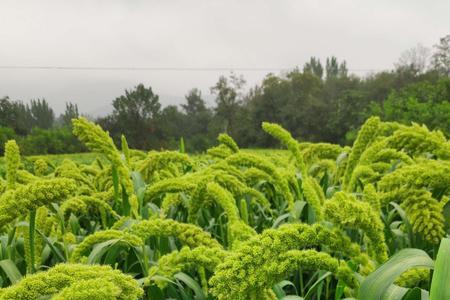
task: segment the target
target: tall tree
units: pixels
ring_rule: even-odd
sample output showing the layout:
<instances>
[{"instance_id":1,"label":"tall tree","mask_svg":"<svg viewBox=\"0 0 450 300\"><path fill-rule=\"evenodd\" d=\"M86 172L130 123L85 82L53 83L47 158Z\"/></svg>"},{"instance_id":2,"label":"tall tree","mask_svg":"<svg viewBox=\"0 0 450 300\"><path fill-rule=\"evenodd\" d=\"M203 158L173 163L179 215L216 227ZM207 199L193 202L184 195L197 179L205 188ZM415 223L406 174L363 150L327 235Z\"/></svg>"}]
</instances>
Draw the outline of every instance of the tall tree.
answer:
<instances>
[{"instance_id":1,"label":"tall tree","mask_svg":"<svg viewBox=\"0 0 450 300\"><path fill-rule=\"evenodd\" d=\"M191 89L185 97L187 103L185 104L181 104L181 106L188 115L195 115L199 113L203 112L207 110L205 102L202 97L201 92L201 91L196 88L192 89L192 91Z\"/></svg>"},{"instance_id":2,"label":"tall tree","mask_svg":"<svg viewBox=\"0 0 450 300\"><path fill-rule=\"evenodd\" d=\"M423 74L426 70L428 66L430 55L430 49L420 44L410 49L403 52L400 57L398 61L394 64L397 70L403 69L410 70L416 74Z\"/></svg>"},{"instance_id":3,"label":"tall tree","mask_svg":"<svg viewBox=\"0 0 450 300\"><path fill-rule=\"evenodd\" d=\"M143 84L139 84L132 90L126 90L124 95L116 98L113 102L113 119L122 129L122 133L126 135L130 146L142 149L152 147L158 147L157 143L158 139L157 134L157 118L160 114L161 106L158 95L154 94L151 87L146 88Z\"/></svg>"},{"instance_id":4,"label":"tall tree","mask_svg":"<svg viewBox=\"0 0 450 300\"><path fill-rule=\"evenodd\" d=\"M188 151L201 151L211 146L211 141L214 141L216 132L210 130L210 126L213 114L212 110L208 108L207 109L205 101L202 97L201 91L197 89L191 89L185 97L186 103L181 105L185 113L184 132L184 137Z\"/></svg>"},{"instance_id":5,"label":"tall tree","mask_svg":"<svg viewBox=\"0 0 450 300\"><path fill-rule=\"evenodd\" d=\"M38 99L36 100L31 100L30 103L30 109L32 117L34 122L34 126L37 127L44 129L48 129L52 127L54 123L55 118L53 110L45 99Z\"/></svg>"},{"instance_id":6,"label":"tall tree","mask_svg":"<svg viewBox=\"0 0 450 300\"><path fill-rule=\"evenodd\" d=\"M0 98L0 126L5 127L9 127L13 123L14 117L13 110L13 106L11 102L9 101L9 97L5 96L7 97Z\"/></svg>"},{"instance_id":7,"label":"tall tree","mask_svg":"<svg viewBox=\"0 0 450 300\"><path fill-rule=\"evenodd\" d=\"M216 115L223 120L224 131L229 134L233 135L233 132L235 124L235 120L239 109L242 102L242 89L245 84L245 80L242 76L238 76L233 73L228 78L221 75L215 86L211 87L211 92L216 95Z\"/></svg>"},{"instance_id":8,"label":"tall tree","mask_svg":"<svg viewBox=\"0 0 450 300\"><path fill-rule=\"evenodd\" d=\"M309 72L313 74L322 79L323 75L323 67L320 61L320 59L313 57L311 57L309 62L306 63L303 68L303 72Z\"/></svg>"},{"instance_id":9,"label":"tall tree","mask_svg":"<svg viewBox=\"0 0 450 300\"><path fill-rule=\"evenodd\" d=\"M439 43L433 46L435 50L432 56L432 65L434 69L447 76L450 76L450 34L442 38L441 38Z\"/></svg>"},{"instance_id":10,"label":"tall tree","mask_svg":"<svg viewBox=\"0 0 450 300\"><path fill-rule=\"evenodd\" d=\"M79 117L78 105L70 102L66 102L66 106L65 111L60 117L61 124L64 126L69 127L71 126L71 120Z\"/></svg>"}]
</instances>

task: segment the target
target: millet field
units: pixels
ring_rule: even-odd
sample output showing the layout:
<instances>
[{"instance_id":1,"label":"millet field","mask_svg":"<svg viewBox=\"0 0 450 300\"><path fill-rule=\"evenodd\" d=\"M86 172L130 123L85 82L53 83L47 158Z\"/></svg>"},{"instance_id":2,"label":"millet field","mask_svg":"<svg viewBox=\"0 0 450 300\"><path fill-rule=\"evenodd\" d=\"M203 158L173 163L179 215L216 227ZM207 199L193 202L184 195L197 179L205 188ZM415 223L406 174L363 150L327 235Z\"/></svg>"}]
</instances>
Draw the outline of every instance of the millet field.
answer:
<instances>
[{"instance_id":1,"label":"millet field","mask_svg":"<svg viewBox=\"0 0 450 300\"><path fill-rule=\"evenodd\" d=\"M89 150L90 154L23 157L15 140L6 142L4 158L0 159L0 299L71 299L123 299L242 300L399 299L421 299L444 300L450 298L450 143L442 133L418 124L408 126L371 117L361 127L351 148L325 143L302 143L293 138L290 133L277 124L263 122L261 130L279 142L280 150L242 150L231 137L225 134L218 135L218 144L202 155L187 155L182 141L178 151L141 151L130 149L124 135L119 148L101 127L81 117L72 120L73 133Z\"/></svg>"}]
</instances>

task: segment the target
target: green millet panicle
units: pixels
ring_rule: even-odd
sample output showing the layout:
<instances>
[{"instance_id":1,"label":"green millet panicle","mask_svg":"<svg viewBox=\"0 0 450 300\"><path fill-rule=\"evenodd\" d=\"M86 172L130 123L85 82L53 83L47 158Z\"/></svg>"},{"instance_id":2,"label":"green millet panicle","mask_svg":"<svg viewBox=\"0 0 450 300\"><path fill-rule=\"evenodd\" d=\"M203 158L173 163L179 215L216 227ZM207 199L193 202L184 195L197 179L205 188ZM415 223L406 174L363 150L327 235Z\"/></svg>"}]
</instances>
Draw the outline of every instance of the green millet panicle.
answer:
<instances>
[{"instance_id":1,"label":"green millet panicle","mask_svg":"<svg viewBox=\"0 0 450 300\"><path fill-rule=\"evenodd\" d=\"M10 189L14 189L16 184L17 178L17 173L20 163L20 151L18 146L15 140L10 140L6 142L5 147L6 174L7 188Z\"/></svg>"},{"instance_id":2,"label":"green millet panicle","mask_svg":"<svg viewBox=\"0 0 450 300\"><path fill-rule=\"evenodd\" d=\"M99 231L92 233L94 234L89 235L74 249L70 258L71 262L79 262L83 255L91 248L96 244L104 242L113 239L118 239L121 243L129 245L135 247L142 246L143 242L141 238L133 234L124 231L109 229L111 230Z\"/></svg>"},{"instance_id":3,"label":"green millet panicle","mask_svg":"<svg viewBox=\"0 0 450 300\"><path fill-rule=\"evenodd\" d=\"M359 254L358 249L346 239L342 239L331 231L319 225L293 224L281 225L278 229L271 229L265 230L262 234L251 237L249 240L242 243L227 256L223 262L217 266L214 276L210 280L213 294L220 299L249 299L252 294L262 291L270 287L280 279L278 266L282 264L283 254L291 250L302 250L302 248L317 246L324 244L329 249L334 252L339 252L345 255L349 250L353 254ZM353 286L356 284L353 280L347 283ZM307 256L314 257L313 253L309 253Z\"/></svg>"},{"instance_id":4,"label":"green millet panicle","mask_svg":"<svg viewBox=\"0 0 450 300\"><path fill-rule=\"evenodd\" d=\"M191 166L194 164L188 155L175 151L166 151L160 152L152 151L148 153L146 158L138 163L138 171L142 173L147 180L155 172L161 170L166 169L169 164L175 164L185 166Z\"/></svg>"},{"instance_id":5,"label":"green millet panicle","mask_svg":"<svg viewBox=\"0 0 450 300\"><path fill-rule=\"evenodd\" d=\"M122 292L120 288L109 281L100 277L99 279L94 279L84 280L79 282L75 282L71 285L67 287L62 289L57 295L51 298L53 300L106 300L114 300L119 298Z\"/></svg>"},{"instance_id":6,"label":"green millet panicle","mask_svg":"<svg viewBox=\"0 0 450 300\"><path fill-rule=\"evenodd\" d=\"M47 171L48 167L46 160L42 159L37 159L34 163L34 174L37 176L41 177L45 175Z\"/></svg>"},{"instance_id":7,"label":"green millet panicle","mask_svg":"<svg viewBox=\"0 0 450 300\"><path fill-rule=\"evenodd\" d=\"M427 282L431 279L430 276L431 270L426 268L413 268L408 270L403 273L396 279L395 284L400 285L398 286L409 288L413 288L419 286L421 282Z\"/></svg>"},{"instance_id":8,"label":"green millet panicle","mask_svg":"<svg viewBox=\"0 0 450 300\"><path fill-rule=\"evenodd\" d=\"M110 297L112 292L116 298L106 298L107 299L134 300L138 300L143 295L143 291L139 286L138 282L128 275L126 275L117 270L113 270L110 266L71 264L59 264L44 272L29 275L10 287L0 289L0 300L27 300L54 297L57 299L73 299L64 297L68 292L66 288L71 292L75 292L77 299L100 299L99 296L106 295ZM98 286L95 282L99 283L104 281L111 283L114 287L113 289L109 283L105 286ZM94 286L99 287L98 291L94 290ZM59 293L63 294L60 297Z\"/></svg>"},{"instance_id":9,"label":"green millet panicle","mask_svg":"<svg viewBox=\"0 0 450 300\"><path fill-rule=\"evenodd\" d=\"M63 201L73 193L76 189L76 185L74 181L69 179L58 178L56 179L41 180L24 186L19 187L15 190L4 193L0 198L0 228L13 221L16 217L27 214L30 210L35 209L41 206L46 206L52 203L59 203Z\"/></svg>"},{"instance_id":10,"label":"green millet panicle","mask_svg":"<svg viewBox=\"0 0 450 300\"><path fill-rule=\"evenodd\" d=\"M329 220L341 226L347 226L354 229L362 229L366 234L370 240L370 245L378 262L382 263L388 258L387 253L387 247L384 236L384 227L378 213L367 203L357 200L353 195L342 192L336 192L332 199L326 202L324 209L325 217Z\"/></svg>"},{"instance_id":11,"label":"green millet panicle","mask_svg":"<svg viewBox=\"0 0 450 300\"><path fill-rule=\"evenodd\" d=\"M314 212L318 221L322 220L323 216L323 210L322 206L324 202L325 198L323 192L318 184L314 178L308 176L302 180L302 188L304 197L307 203L310 205Z\"/></svg>"},{"instance_id":12,"label":"green millet panicle","mask_svg":"<svg viewBox=\"0 0 450 300\"><path fill-rule=\"evenodd\" d=\"M227 147L231 150L231 152L235 153L239 152L239 148L235 141L234 141L232 137L225 133L221 133L223 134L219 134L218 139L219 142Z\"/></svg>"},{"instance_id":13,"label":"green millet panicle","mask_svg":"<svg viewBox=\"0 0 450 300\"><path fill-rule=\"evenodd\" d=\"M339 154L343 153L347 149L340 146L341 145L326 143L311 143L303 142L299 144L304 161L308 164L311 164L319 160L330 160L335 161L339 155Z\"/></svg>"},{"instance_id":14,"label":"green millet panicle","mask_svg":"<svg viewBox=\"0 0 450 300\"><path fill-rule=\"evenodd\" d=\"M293 209L294 203L294 199L290 191L289 186L287 181L278 171L273 163L272 163L267 159L251 154L240 152L230 156L226 158L226 162L232 165L243 166L251 168L251 167L259 169L271 176L276 184L280 189L282 193L288 204L290 210Z\"/></svg>"},{"instance_id":15,"label":"green millet panicle","mask_svg":"<svg viewBox=\"0 0 450 300\"><path fill-rule=\"evenodd\" d=\"M405 152L412 156L418 156L427 153L434 153L439 159L450 160L450 144L445 137L445 135L440 131L431 131L424 125L420 125L413 123L412 126L402 126L389 137L389 147L404 151Z\"/></svg>"},{"instance_id":16,"label":"green millet panicle","mask_svg":"<svg viewBox=\"0 0 450 300\"><path fill-rule=\"evenodd\" d=\"M373 184L368 184L364 186L363 197L363 201L369 204L374 210L377 214L381 209L380 204L380 199L378 194Z\"/></svg>"},{"instance_id":17,"label":"green millet panicle","mask_svg":"<svg viewBox=\"0 0 450 300\"><path fill-rule=\"evenodd\" d=\"M202 267L209 271L213 272L218 264L222 262L229 253L221 248L209 248L204 246L200 246L192 249L188 247L184 247L179 251L172 252L163 256L158 260L157 265L152 267L149 271L149 276L147 283L155 282L159 287L163 288L167 285L167 281L158 280L158 277L154 278L152 277L155 275L163 276L167 278L172 278L177 273L183 271Z\"/></svg>"},{"instance_id":18,"label":"green millet panicle","mask_svg":"<svg viewBox=\"0 0 450 300\"><path fill-rule=\"evenodd\" d=\"M145 240L153 236L163 236L167 237L172 236L178 238L181 242L181 243L193 248L200 246L215 247L223 248L222 247L219 242L213 238L212 238L210 234L204 231L198 226L191 224L182 223L169 219L153 219L141 221L131 226L129 232L140 237L141 239Z\"/></svg>"},{"instance_id":19,"label":"green millet panicle","mask_svg":"<svg viewBox=\"0 0 450 300\"><path fill-rule=\"evenodd\" d=\"M240 219L240 215L235 200L230 193L219 185L213 182L207 184L206 189L207 197L213 198L216 203L224 210L228 218L229 240L232 244L234 240L240 241L245 240L252 236L256 234L255 230L246 224Z\"/></svg>"},{"instance_id":20,"label":"green millet panicle","mask_svg":"<svg viewBox=\"0 0 450 300\"><path fill-rule=\"evenodd\" d=\"M379 129L380 123L380 119L377 117L371 117L364 123L360 130L351 150L346 167L343 180L343 185L345 190L348 190L350 181L353 171L358 164L361 156L364 151L368 146L376 137Z\"/></svg>"},{"instance_id":21,"label":"green millet panicle","mask_svg":"<svg viewBox=\"0 0 450 300\"><path fill-rule=\"evenodd\" d=\"M60 208L63 215L67 218L69 217L71 213L78 214L87 214L89 209L90 208L98 211L101 215L103 212L108 213L114 218L119 219L120 217L112 208L107 202L102 199L98 198L94 196L86 196L82 195L80 196L73 197L63 202Z\"/></svg>"},{"instance_id":22,"label":"green millet panicle","mask_svg":"<svg viewBox=\"0 0 450 300\"><path fill-rule=\"evenodd\" d=\"M93 123L82 117L72 120L73 128L73 132L78 138L82 142L92 151L105 155L106 157L117 170L120 180L128 195L132 195L134 193L133 184L130 175L130 171L126 165L125 161L122 158L112 139L107 132L103 131L101 127Z\"/></svg>"},{"instance_id":23,"label":"green millet panicle","mask_svg":"<svg viewBox=\"0 0 450 300\"><path fill-rule=\"evenodd\" d=\"M127 166L130 166L131 164L131 157L130 150L126 138L122 133L121 138L121 144L122 152L124 156Z\"/></svg>"},{"instance_id":24,"label":"green millet panicle","mask_svg":"<svg viewBox=\"0 0 450 300\"><path fill-rule=\"evenodd\" d=\"M171 178L162 180L147 186L145 192L144 197L144 201L148 202L162 194L167 193L177 193L184 192L189 194L196 188L196 184L192 182L189 178L181 177L176 178Z\"/></svg>"},{"instance_id":25,"label":"green millet panicle","mask_svg":"<svg viewBox=\"0 0 450 300\"><path fill-rule=\"evenodd\" d=\"M207 149L207 154L215 158L223 159L233 154L233 153L230 148L223 144L221 144L218 146Z\"/></svg>"},{"instance_id":26,"label":"green millet panicle","mask_svg":"<svg viewBox=\"0 0 450 300\"><path fill-rule=\"evenodd\" d=\"M263 130L284 144L293 155L296 161L297 167L300 171L303 176L306 176L307 172L305 163L304 162L302 153L300 151L299 143L292 137L290 133L279 125L278 124L263 122L262 125Z\"/></svg>"}]
</instances>

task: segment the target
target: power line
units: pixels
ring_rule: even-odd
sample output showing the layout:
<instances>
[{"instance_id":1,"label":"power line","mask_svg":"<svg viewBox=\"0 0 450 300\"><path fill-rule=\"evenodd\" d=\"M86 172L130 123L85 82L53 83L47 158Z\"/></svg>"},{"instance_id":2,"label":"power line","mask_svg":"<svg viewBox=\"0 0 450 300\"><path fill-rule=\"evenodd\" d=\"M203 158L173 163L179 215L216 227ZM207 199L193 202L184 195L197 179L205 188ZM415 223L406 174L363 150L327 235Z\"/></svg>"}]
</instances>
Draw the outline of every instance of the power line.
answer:
<instances>
[{"instance_id":1,"label":"power line","mask_svg":"<svg viewBox=\"0 0 450 300\"><path fill-rule=\"evenodd\" d=\"M287 67L237 67L127 67L105 66L90 67L88 66L47 66L33 65L29 66L21 65L0 65L0 69L7 70L65 70L69 71L73 70L88 71L158 71L191 72L215 72L238 71L244 72L248 71L253 72L263 72L284 71L288 71L294 69L294 67L287 68ZM382 71L382 69L349 69L350 72L373 72Z\"/></svg>"}]
</instances>

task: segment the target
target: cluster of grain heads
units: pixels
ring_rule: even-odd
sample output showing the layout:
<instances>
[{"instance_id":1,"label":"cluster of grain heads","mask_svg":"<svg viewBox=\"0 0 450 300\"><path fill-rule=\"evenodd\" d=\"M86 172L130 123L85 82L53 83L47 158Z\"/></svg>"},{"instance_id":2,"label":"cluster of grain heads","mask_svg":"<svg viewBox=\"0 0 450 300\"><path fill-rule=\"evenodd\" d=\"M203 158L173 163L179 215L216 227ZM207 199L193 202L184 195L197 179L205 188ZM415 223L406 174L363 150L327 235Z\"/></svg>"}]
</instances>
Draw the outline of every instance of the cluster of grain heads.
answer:
<instances>
[{"instance_id":1,"label":"cluster of grain heads","mask_svg":"<svg viewBox=\"0 0 450 300\"><path fill-rule=\"evenodd\" d=\"M340 263L328 254L305 249L303 249L324 244L333 251L342 251L347 252L346 247L351 251L352 245L342 245L332 237L333 233L320 226L311 226L304 224L290 224L282 226L276 230L272 229L267 230L262 233L251 238L246 242L241 243L217 268L210 282L212 286L212 293L219 299L258 299L263 296L270 287L296 268L328 269L347 283L351 287L355 287L357 283L348 267Z\"/></svg>"},{"instance_id":2,"label":"cluster of grain heads","mask_svg":"<svg viewBox=\"0 0 450 300\"><path fill-rule=\"evenodd\" d=\"M143 242L141 238L133 234L119 230L109 229L111 230L98 231L88 236L79 244L75 248L72 253L70 260L73 262L80 262L85 254L95 245L104 242L112 240L116 240L118 242L115 244L123 244L127 246L134 247L138 247L143 245Z\"/></svg>"},{"instance_id":3,"label":"cluster of grain heads","mask_svg":"<svg viewBox=\"0 0 450 300\"><path fill-rule=\"evenodd\" d=\"M40 272L26 277L10 287L0 289L0 299L9 300L13 299L20 300L40 299L48 297L55 297L51 299L110 299L137 300L143 295L143 291L139 286L138 282L130 276L122 273L107 266L92 265L70 264L59 264L44 272ZM99 284L107 282L107 284Z\"/></svg>"},{"instance_id":4,"label":"cluster of grain heads","mask_svg":"<svg viewBox=\"0 0 450 300\"><path fill-rule=\"evenodd\" d=\"M345 190L349 190L349 186L352 174L359 161L362 154L366 149L375 139L380 125L380 119L377 117L370 117L364 124L361 128L351 150L348 160L343 178L343 186Z\"/></svg>"},{"instance_id":5,"label":"cluster of grain heads","mask_svg":"<svg viewBox=\"0 0 450 300\"><path fill-rule=\"evenodd\" d=\"M297 167L300 171L303 176L306 176L307 172L302 153L300 152L299 143L292 137L290 133L279 125L265 122L263 122L262 126L263 130L284 144L293 155L296 161Z\"/></svg>"},{"instance_id":6,"label":"cluster of grain heads","mask_svg":"<svg viewBox=\"0 0 450 300\"><path fill-rule=\"evenodd\" d=\"M71 214L76 215L89 215L89 211L92 210L97 212L104 226L108 225L107 224L107 215L109 215L115 219L119 219L120 215L115 211L112 208L107 202L100 198L95 196L88 196L82 195L78 196L72 197L62 203L60 207L60 212L67 220Z\"/></svg>"},{"instance_id":7,"label":"cluster of grain heads","mask_svg":"<svg viewBox=\"0 0 450 300\"><path fill-rule=\"evenodd\" d=\"M34 163L34 175L41 177L45 175L48 169L48 164L46 160L42 159L37 159Z\"/></svg>"},{"instance_id":8,"label":"cluster of grain heads","mask_svg":"<svg viewBox=\"0 0 450 300\"><path fill-rule=\"evenodd\" d=\"M218 146L211 148L208 149L207 152L209 155L215 158L222 159L239 152L239 148L234 140L228 135L224 133L218 136L218 140L220 144Z\"/></svg>"},{"instance_id":9,"label":"cluster of grain heads","mask_svg":"<svg viewBox=\"0 0 450 300\"><path fill-rule=\"evenodd\" d=\"M283 196L288 204L289 211L293 208L294 204L294 199L289 187L287 180L282 176L273 163L268 160L253 154L239 152L230 156L226 158L226 162L232 165L259 169L273 178L273 180L280 189L280 191Z\"/></svg>"},{"instance_id":10,"label":"cluster of grain heads","mask_svg":"<svg viewBox=\"0 0 450 300\"><path fill-rule=\"evenodd\" d=\"M200 272L207 270L211 272L214 272L216 268L229 254L229 252L217 247L210 248L205 246L201 246L194 248L184 247L179 251L175 251L163 256L158 260L157 265L152 267L149 271L149 276L147 279L147 284L155 283L162 288L166 287L168 283L167 280L161 280L161 276L168 278L173 278L174 275L181 271L196 270Z\"/></svg>"},{"instance_id":11,"label":"cluster of grain heads","mask_svg":"<svg viewBox=\"0 0 450 300\"><path fill-rule=\"evenodd\" d=\"M103 131L101 127L93 123L82 117L72 120L73 126L73 132L78 138L82 142L92 151L104 155L111 163L117 171L122 186L128 195L133 195L134 191L133 184L131 180L130 170L128 168L125 161L123 160L112 139L107 132Z\"/></svg>"},{"instance_id":12,"label":"cluster of grain heads","mask_svg":"<svg viewBox=\"0 0 450 300\"><path fill-rule=\"evenodd\" d=\"M148 185L144 193L144 202L152 201L154 199L163 194L170 193L178 193L182 192L190 194L196 188L196 184L190 180L186 178L182 177L177 177L175 178L171 178L159 181L151 185Z\"/></svg>"},{"instance_id":13,"label":"cluster of grain heads","mask_svg":"<svg viewBox=\"0 0 450 300\"><path fill-rule=\"evenodd\" d=\"M240 218L239 211L236 205L236 201L228 191L219 185L215 183L208 183L206 187L206 194L208 198L212 198L224 211L226 213L228 220L228 229L229 235L228 240L231 245L235 241L239 241L246 240L252 236L256 234L253 228L244 223Z\"/></svg>"},{"instance_id":14,"label":"cluster of grain heads","mask_svg":"<svg viewBox=\"0 0 450 300\"><path fill-rule=\"evenodd\" d=\"M435 253L436 244L448 234L450 167L449 143L441 133L415 124L411 126L382 122L374 116L363 125L352 148L323 143L300 143L278 124L263 123L262 128L290 151L252 151L241 149L231 137L225 134L218 135L219 146L209 149L206 156L189 156L183 151L144 152L131 149L122 135L120 152L107 132L83 118L73 119L74 132L90 150L100 155L90 165L69 159L54 165L49 158L32 159L34 166L25 162L20 166L20 152L14 140L6 144L6 177L0 179L0 263L0 282L11 287L0 289L0 299L167 299L282 299L286 294L294 293L306 299L356 297L361 281L370 280L379 265L388 262L389 257L405 247L422 247L429 253ZM398 274L395 283L399 289L428 286L430 271L419 265ZM88 264L100 262L112 266L116 269ZM21 273L29 275L19 281Z\"/></svg>"},{"instance_id":15,"label":"cluster of grain heads","mask_svg":"<svg viewBox=\"0 0 450 300\"><path fill-rule=\"evenodd\" d=\"M384 262L388 257L384 234L384 226L378 213L367 203L358 200L351 194L343 192L339 192L334 195L332 199L326 202L324 209L325 217L337 225L344 227L348 227L356 230L361 229L367 236L370 240L370 246L372 254L380 263Z\"/></svg>"},{"instance_id":16,"label":"cluster of grain heads","mask_svg":"<svg viewBox=\"0 0 450 300\"><path fill-rule=\"evenodd\" d=\"M445 225L444 216L442 212L445 202L441 199L450 184L450 164L446 161L432 161L430 160L399 168L383 177L378 183L381 192L381 198L384 203L393 202L399 203L404 210L413 228L414 232L419 233L426 240L437 245L445 233Z\"/></svg>"},{"instance_id":17,"label":"cluster of grain heads","mask_svg":"<svg viewBox=\"0 0 450 300\"><path fill-rule=\"evenodd\" d=\"M14 190L8 191L0 196L0 229L19 216L26 215L29 211L34 210L42 206L48 206L52 203L58 203L65 200L76 191L76 185L73 180L61 178L54 179L42 180L27 185L18 187Z\"/></svg>"},{"instance_id":18,"label":"cluster of grain heads","mask_svg":"<svg viewBox=\"0 0 450 300\"><path fill-rule=\"evenodd\" d=\"M239 148L235 141L227 134L223 133L218 136L218 140L219 142L227 147L231 150L231 152L235 153L239 152Z\"/></svg>"},{"instance_id":19,"label":"cluster of grain heads","mask_svg":"<svg viewBox=\"0 0 450 300\"><path fill-rule=\"evenodd\" d=\"M144 160L140 161L138 167L137 165L137 170L143 175L145 179L149 180L153 175L157 171L166 169L170 164L177 164L183 166L193 166L193 162L188 155L174 151L168 151L160 152L152 151L147 154L147 156Z\"/></svg>"},{"instance_id":20,"label":"cluster of grain heads","mask_svg":"<svg viewBox=\"0 0 450 300\"><path fill-rule=\"evenodd\" d=\"M316 221L321 221L323 217L323 205L325 201L325 197L321 188L315 179L309 176L308 176L302 180L302 188L304 197L306 201L312 208L315 214Z\"/></svg>"},{"instance_id":21,"label":"cluster of grain heads","mask_svg":"<svg viewBox=\"0 0 450 300\"><path fill-rule=\"evenodd\" d=\"M424 125L419 125L414 123L410 126L400 126L389 138L389 147L402 150L412 156L416 156L428 153L432 153L439 159L446 160L450 159L450 144L441 131L431 131Z\"/></svg>"},{"instance_id":22,"label":"cluster of grain heads","mask_svg":"<svg viewBox=\"0 0 450 300\"><path fill-rule=\"evenodd\" d=\"M178 238L182 244L194 248L199 246L216 247L222 247L218 241L212 238L210 234L204 231L199 227L192 224L182 223L169 219L152 219L150 220L144 220L132 225L129 232L139 237L144 241L151 237L157 236L155 237L163 236L168 237L172 236Z\"/></svg>"}]
</instances>

